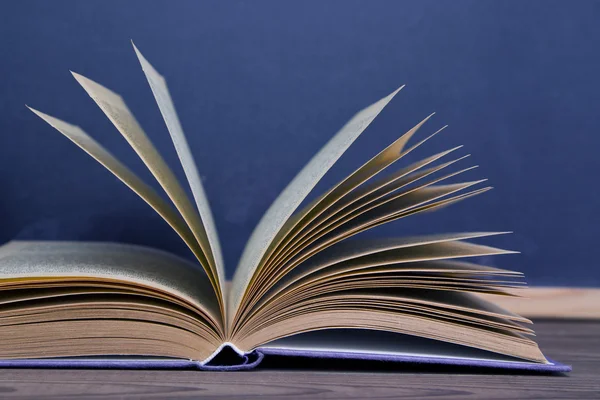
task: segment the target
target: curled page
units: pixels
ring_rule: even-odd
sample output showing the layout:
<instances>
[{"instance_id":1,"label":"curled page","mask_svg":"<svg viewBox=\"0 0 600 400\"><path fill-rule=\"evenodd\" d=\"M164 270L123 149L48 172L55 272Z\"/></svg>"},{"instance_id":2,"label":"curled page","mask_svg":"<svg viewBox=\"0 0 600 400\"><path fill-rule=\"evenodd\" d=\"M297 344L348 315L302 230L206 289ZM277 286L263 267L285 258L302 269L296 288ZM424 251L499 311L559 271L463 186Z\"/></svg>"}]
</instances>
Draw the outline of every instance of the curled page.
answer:
<instances>
[{"instance_id":1,"label":"curled page","mask_svg":"<svg viewBox=\"0 0 600 400\"><path fill-rule=\"evenodd\" d=\"M335 135L309 162L295 177L271 205L254 230L245 248L233 279L228 306L232 308L228 314L231 318L239 306L245 291L256 269L271 243L288 219L324 175L347 149L370 124L398 92L402 87L382 99L355 114Z\"/></svg>"},{"instance_id":2,"label":"curled page","mask_svg":"<svg viewBox=\"0 0 600 400\"><path fill-rule=\"evenodd\" d=\"M218 294L220 303L223 304L220 286L212 258L210 254L210 248L204 227L200 218L177 179L160 154L151 142L120 96L99 84L78 74L72 73L76 79L97 104L142 160L164 190L192 231L202 250L202 254L199 261L206 270Z\"/></svg>"},{"instance_id":3,"label":"curled page","mask_svg":"<svg viewBox=\"0 0 600 400\"><path fill-rule=\"evenodd\" d=\"M69 139L93 158L113 174L155 210L175 231L182 239L199 260L202 258L202 250L199 245L190 229L181 216L148 185L144 182L128 168L85 132L78 127L29 107L29 109L42 119Z\"/></svg>"},{"instance_id":4,"label":"curled page","mask_svg":"<svg viewBox=\"0 0 600 400\"><path fill-rule=\"evenodd\" d=\"M199 175L198 170L182 128L165 80L142 55L135 45L133 46L155 98L172 139L189 184L207 236L210 254L214 261L222 292L225 279L224 266L217 232L207 198Z\"/></svg>"},{"instance_id":5,"label":"curled page","mask_svg":"<svg viewBox=\"0 0 600 400\"><path fill-rule=\"evenodd\" d=\"M467 232L465 233L452 233L422 236L348 241L339 243L320 253L309 261L300 265L284 278L276 283L276 291L286 287L299 280L328 267L336 265L341 270L350 270L358 266L373 266L422 261L443 260L462 257L484 256L515 253L514 251L499 249L487 246L469 243L461 241L505 234L510 232ZM449 246L439 244L441 243L454 243Z\"/></svg>"},{"instance_id":6,"label":"curled page","mask_svg":"<svg viewBox=\"0 0 600 400\"><path fill-rule=\"evenodd\" d=\"M338 202L335 206L331 207L317 219L311 223L283 254L278 256L277 263L282 264L300 250L316 240L326 232L328 227L379 199L420 180L449 166L467 157L466 156L426 169L418 170L440 156L440 154L402 169L375 182L357 189L345 197L342 202Z\"/></svg>"},{"instance_id":7,"label":"curled page","mask_svg":"<svg viewBox=\"0 0 600 400\"><path fill-rule=\"evenodd\" d=\"M306 228L325 212L333 207L360 185L374 176L432 137L444 129L442 128L406 152L402 151L410 139L433 114L426 118L374 157L332 188L325 194L299 212L296 217L285 225L281 232L279 240L274 240L273 248L263 264L269 271L281 261L280 255L283 250L296 240L299 231Z\"/></svg>"}]
</instances>

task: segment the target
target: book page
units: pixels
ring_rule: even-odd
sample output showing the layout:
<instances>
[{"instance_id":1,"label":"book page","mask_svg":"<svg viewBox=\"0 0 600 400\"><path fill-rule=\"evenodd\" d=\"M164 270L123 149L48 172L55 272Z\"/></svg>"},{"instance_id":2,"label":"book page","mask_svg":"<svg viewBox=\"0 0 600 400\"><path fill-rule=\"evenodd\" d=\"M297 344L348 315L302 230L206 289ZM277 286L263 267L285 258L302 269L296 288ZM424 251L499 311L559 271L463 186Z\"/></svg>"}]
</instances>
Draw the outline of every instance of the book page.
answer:
<instances>
[{"instance_id":1,"label":"book page","mask_svg":"<svg viewBox=\"0 0 600 400\"><path fill-rule=\"evenodd\" d=\"M294 218L293 223L287 223L282 234L281 243L276 244L279 251L275 251L273 255L276 256L281 252L281 248L284 248L296 239L298 232L304 228L347 195L363 183L371 178L401 158L406 154L444 129L445 126L412 148L407 152L403 152L404 147L412 137L433 115L431 114L379 153L325 193L312 203L299 212ZM273 257L270 256L267 264L273 264Z\"/></svg>"},{"instance_id":2,"label":"book page","mask_svg":"<svg viewBox=\"0 0 600 400\"><path fill-rule=\"evenodd\" d=\"M73 73L75 78L102 110L139 156L162 187L192 231L202 250L203 258L200 262L206 270L219 296L220 303L223 303L221 290L215 265L212 259L210 245L202 222L200 218L177 179L160 154L151 142L120 96L99 84L81 75Z\"/></svg>"},{"instance_id":3,"label":"book page","mask_svg":"<svg viewBox=\"0 0 600 400\"><path fill-rule=\"evenodd\" d=\"M448 162L423 170L423 168L463 146L458 146L449 150L439 153L427 158L395 171L372 182L368 182L354 189L338 201L327 208L327 210L309 224L299 234L304 235L320 226L323 222L328 221L333 216L341 212L348 214L348 210L353 210L362 206L365 202L364 198L372 198L376 199L406 186L468 157L470 155L466 155ZM286 245L288 249L281 250L288 250L291 245L296 245L304 236L294 238L293 243Z\"/></svg>"},{"instance_id":4,"label":"book page","mask_svg":"<svg viewBox=\"0 0 600 400\"><path fill-rule=\"evenodd\" d=\"M402 264L469 257L475 257L515 253L511 251L465 242L461 240L486 237L500 234L504 232L442 234L417 237L404 237L380 239L343 241L317 254L307 261L291 269L289 273L261 292L260 300L256 301L253 308L254 312L261 305L268 303L277 303L279 297L293 290L300 282L308 288L312 286L317 286L331 276L340 275L346 272L361 270L365 273L374 272L375 268L381 266L394 267L398 270L403 271ZM311 282L304 279L312 277Z\"/></svg>"},{"instance_id":5,"label":"book page","mask_svg":"<svg viewBox=\"0 0 600 400\"><path fill-rule=\"evenodd\" d=\"M288 219L324 175L393 98L401 88L399 88L388 96L360 111L353 117L344 126L309 162L295 177L271 205L254 230L245 248L233 279L229 305L230 309L229 316L233 317L234 311L237 310L247 287L256 269L271 243Z\"/></svg>"},{"instance_id":6,"label":"book page","mask_svg":"<svg viewBox=\"0 0 600 400\"><path fill-rule=\"evenodd\" d=\"M369 210L362 210L328 228L326 232L332 233L312 246L308 246L273 274L268 282L262 282L258 297L284 276L302 263L326 249L347 239L357 234L391 221L445 206L477 194L486 189L481 189L441 200L435 200L474 184L469 182L457 184L424 187ZM385 242L386 238L381 240Z\"/></svg>"},{"instance_id":7,"label":"book page","mask_svg":"<svg viewBox=\"0 0 600 400\"><path fill-rule=\"evenodd\" d=\"M304 333L287 337L270 342L260 347L262 349L279 349L329 353L333 352L354 353L369 355L379 354L399 356L434 357L457 359L516 362L525 362L521 359L473 348L415 336L389 332L363 329L327 329Z\"/></svg>"},{"instance_id":8,"label":"book page","mask_svg":"<svg viewBox=\"0 0 600 400\"><path fill-rule=\"evenodd\" d=\"M363 185L346 195L334 205L330 205L321 215L313 220L301 230L297 231L293 240L286 238L287 244L279 250L277 257L269 261L273 265L283 265L299 252L324 235L332 230L336 223L338 224L347 217L353 218L360 212L368 211L365 207L384 197L391 197L391 194L447 167L467 157L466 156L426 169L421 168L455 149L452 149L416 163L401 169L370 184ZM462 170L432 182L431 184L466 171Z\"/></svg>"},{"instance_id":9,"label":"book page","mask_svg":"<svg viewBox=\"0 0 600 400\"><path fill-rule=\"evenodd\" d=\"M396 192L401 188L414 183L418 180L440 170L453 162L412 174L404 179L400 179L369 195L352 205L340 210L340 215L327 221L318 230L290 248L279 262L280 265L284 265L295 256L328 234L335 231L339 233L343 230L351 231L353 227L357 227L356 222L375 222L378 218L376 214L390 216L404 212L426 203L469 187L477 183L467 182L460 184L443 186L434 184L475 168L471 167L448 174L416 187L412 187L402 192Z\"/></svg>"},{"instance_id":10,"label":"book page","mask_svg":"<svg viewBox=\"0 0 600 400\"><path fill-rule=\"evenodd\" d=\"M283 279L277 282L275 287L283 288L293 282L328 267L334 267L330 273L337 273L355 268L371 267L418 261L427 261L460 257L486 256L504 254L514 254L514 251L504 250L482 245L462 242L464 240L488 237L505 234L509 232L463 232L411 237L397 237L343 241L317 254L309 260L295 268ZM507 273L511 271L498 270Z\"/></svg>"},{"instance_id":11,"label":"book page","mask_svg":"<svg viewBox=\"0 0 600 400\"><path fill-rule=\"evenodd\" d=\"M98 282L109 279L137 285L142 289L146 287L165 292L183 300L204 313L204 317L211 321L215 328L219 327L221 318L218 302L207 277L201 267L184 259L165 252L141 246L123 244L92 242L14 241L0 247L0 288L18 281L24 285L29 280L42 282L51 279L63 286L68 286L66 281L73 278L94 280Z\"/></svg>"},{"instance_id":12,"label":"book page","mask_svg":"<svg viewBox=\"0 0 600 400\"><path fill-rule=\"evenodd\" d=\"M314 304L301 311L282 316L271 321L266 325L247 329L232 341L240 350L247 351L285 337L305 332L334 328L369 329L405 334L466 346L540 363L548 362L532 339L516 331L478 324L456 317L441 317L435 309L427 308L416 309L414 305L391 299L387 301L369 301L370 296L366 292L364 296L341 295L328 301L322 301L318 304Z\"/></svg>"},{"instance_id":13,"label":"book page","mask_svg":"<svg viewBox=\"0 0 600 400\"><path fill-rule=\"evenodd\" d=\"M210 252L207 256L211 256L214 261L222 292L225 279L224 268L220 245L210 206L203 187L198 170L177 114L165 80L144 57L135 45L133 46L155 98L172 139L189 184L207 236Z\"/></svg>"},{"instance_id":14,"label":"book page","mask_svg":"<svg viewBox=\"0 0 600 400\"><path fill-rule=\"evenodd\" d=\"M396 287L380 286L375 280L368 285L344 288L340 287L335 290L312 293L304 297L298 296L284 308L270 309L270 313L266 323L254 326L259 327L267 326L273 321L309 313L314 310L329 309L368 308L396 313L409 313L421 315L447 322L470 325L479 329L503 330L509 335L515 337L534 334L533 330L522 324L531 324L531 321L513 314L481 299L476 294L454 290L444 290L428 287L401 287L401 291Z\"/></svg>"},{"instance_id":15,"label":"book page","mask_svg":"<svg viewBox=\"0 0 600 400\"><path fill-rule=\"evenodd\" d=\"M190 229L181 216L150 187L102 146L80 128L41 112L30 107L28 108L51 126L57 130L83 150L113 174L155 210L176 232L201 262L205 261L203 252Z\"/></svg>"}]
</instances>

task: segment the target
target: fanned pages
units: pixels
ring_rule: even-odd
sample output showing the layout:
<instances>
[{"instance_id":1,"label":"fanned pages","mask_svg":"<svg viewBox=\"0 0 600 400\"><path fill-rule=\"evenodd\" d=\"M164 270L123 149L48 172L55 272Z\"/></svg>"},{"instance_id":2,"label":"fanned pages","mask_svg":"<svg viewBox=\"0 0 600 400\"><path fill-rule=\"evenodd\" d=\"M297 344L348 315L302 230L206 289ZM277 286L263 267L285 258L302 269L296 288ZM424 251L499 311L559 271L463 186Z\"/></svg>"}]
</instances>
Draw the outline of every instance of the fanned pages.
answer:
<instances>
[{"instance_id":1,"label":"fanned pages","mask_svg":"<svg viewBox=\"0 0 600 400\"><path fill-rule=\"evenodd\" d=\"M202 265L206 268L210 279L218 293L220 302L222 305L222 296L218 277L206 231L201 220L175 176L147 136L120 96L97 83L74 72L73 75L90 96L93 99L140 157L164 190L189 226L203 252L197 255Z\"/></svg>"},{"instance_id":2,"label":"fanned pages","mask_svg":"<svg viewBox=\"0 0 600 400\"><path fill-rule=\"evenodd\" d=\"M65 122L29 107L33 112L72 141L117 177L154 209L177 233L196 256L201 263L204 258L202 256L202 250L188 226L178 213L173 210L171 206L164 201L156 192L129 169L93 139L78 127Z\"/></svg>"},{"instance_id":3,"label":"fanned pages","mask_svg":"<svg viewBox=\"0 0 600 400\"><path fill-rule=\"evenodd\" d=\"M184 134L164 78L155 70L134 45L134 49L150 86L172 139L192 192L204 227L209 245L210 256L214 262L222 293L225 280L225 276L222 255L217 232L209 205L195 162Z\"/></svg>"},{"instance_id":4,"label":"fanned pages","mask_svg":"<svg viewBox=\"0 0 600 400\"><path fill-rule=\"evenodd\" d=\"M412 150L404 153L402 151L406 143L433 114L432 114L418 124L377 155L355 171L352 174L329 190L325 195L321 196L303 210L299 212L297 217L289 221L284 228L285 239L281 241L284 245L294 239L296 233L300 230L306 227L324 212L328 210L357 187L393 163ZM266 269L264 272L260 270L256 271L255 275L261 274L267 274L273 270L276 271L286 264L287 259L279 258L270 264L271 269ZM266 283L259 281L258 284L264 291ZM270 247L276 247L281 242L275 241ZM252 285L248 289L250 294L254 294ZM440 132L443 128L430 136L430 137ZM259 280L260 276L255 278ZM421 142L425 142L428 138Z\"/></svg>"},{"instance_id":5,"label":"fanned pages","mask_svg":"<svg viewBox=\"0 0 600 400\"><path fill-rule=\"evenodd\" d=\"M427 212L436 211L488 191L491 187L481 186L485 179L462 179L477 167L467 164L460 145L407 164L405 156L422 147L445 127L435 129L415 140L433 114L424 119L310 202L304 201L320 180L393 98L399 89L355 114L300 171L270 206L248 240L231 283L226 283L220 245L207 196L164 78L133 46L177 152L195 201L195 207L119 95L80 75L73 74L139 156L170 199L170 204L81 129L31 108L34 113L80 147L135 192L167 222L191 250L200 265L154 250L132 245L73 242L12 242L0 248L0 366L12 359L12 365L25 366L34 359L47 359L69 366L72 358L94 356L98 365L145 366L167 366L164 358L205 369L243 369L256 366L264 355L298 355L484 366L541 371L566 371L570 368L547 360L534 340L530 320L505 310L488 300L495 296L513 297L526 286L521 273L477 263L490 257L517 253L488 245L494 236L508 232L439 233L412 237L365 238L360 235L378 226ZM240 356L228 365L212 365L226 359L218 356L227 346ZM108 357L143 357L122 363Z\"/></svg>"},{"instance_id":6,"label":"fanned pages","mask_svg":"<svg viewBox=\"0 0 600 400\"><path fill-rule=\"evenodd\" d=\"M252 234L244 250L233 279L229 305L231 311L228 315L233 315L238 308L250 280L272 241L293 213L323 176L402 88L401 87L392 93L355 114L309 162L288 185L273 203L259 222Z\"/></svg>"}]
</instances>

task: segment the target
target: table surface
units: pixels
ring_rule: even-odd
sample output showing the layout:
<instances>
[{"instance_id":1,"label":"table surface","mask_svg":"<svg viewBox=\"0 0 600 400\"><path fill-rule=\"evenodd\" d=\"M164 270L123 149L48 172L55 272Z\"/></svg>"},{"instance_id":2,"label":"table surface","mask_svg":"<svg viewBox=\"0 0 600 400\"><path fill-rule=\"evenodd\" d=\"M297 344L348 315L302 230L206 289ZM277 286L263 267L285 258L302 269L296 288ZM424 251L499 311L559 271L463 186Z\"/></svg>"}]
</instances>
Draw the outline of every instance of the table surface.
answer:
<instances>
[{"instance_id":1,"label":"table surface","mask_svg":"<svg viewBox=\"0 0 600 400\"><path fill-rule=\"evenodd\" d=\"M387 398L426 399L532 399L537 398L560 399L600 399L600 322L586 321L548 321L537 321L535 326L540 346L548 357L573 365L573 372L563 375L550 376L489 373L474 373L472 369L448 370L382 369L381 365L370 365L366 370L346 363L333 366L320 362L312 366L287 370L276 365L249 372L147 371L99 370L0 370L0 398L96 398L105 397L122 399L147 398L180 398L227 399L239 395L252 399L280 398L301 399L323 398L328 399L364 398L373 399Z\"/></svg>"}]
</instances>

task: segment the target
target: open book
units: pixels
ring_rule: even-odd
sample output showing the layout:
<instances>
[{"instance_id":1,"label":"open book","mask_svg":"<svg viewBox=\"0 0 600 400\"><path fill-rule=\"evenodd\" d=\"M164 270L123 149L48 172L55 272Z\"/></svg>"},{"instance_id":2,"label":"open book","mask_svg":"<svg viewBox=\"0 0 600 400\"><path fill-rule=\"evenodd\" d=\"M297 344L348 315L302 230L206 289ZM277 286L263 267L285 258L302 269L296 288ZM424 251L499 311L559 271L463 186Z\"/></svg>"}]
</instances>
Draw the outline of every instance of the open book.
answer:
<instances>
[{"instance_id":1,"label":"open book","mask_svg":"<svg viewBox=\"0 0 600 400\"><path fill-rule=\"evenodd\" d=\"M402 167L391 166L433 136L412 143L411 139L431 116L424 119L329 190L309 202L304 201L322 177L401 89L396 90L355 114L302 169L268 209L248 241L232 281L226 281L219 240L201 180L163 77L158 73L134 46L139 60L172 139L193 196L191 200L119 95L82 75L72 74L140 157L166 194L165 199L78 127L33 109L34 113L81 148L133 190L172 227L197 259L197 264L158 250L125 244L68 242L10 242L0 248L0 366L197 367L203 369L242 369L256 366L264 356L323 357L474 365L545 371L566 371L569 367L547 360L532 338L531 322L480 298L478 294L510 295L510 288L523 286L521 273L468 262L478 257L514 253L477 243L501 232L444 233L427 236L362 239L355 235L398 219L443 208L487 191L489 187L478 188L479 181L448 183L470 168L454 168L465 157L456 155L459 146ZM223 358L224 351L235 356Z\"/></svg>"}]
</instances>

